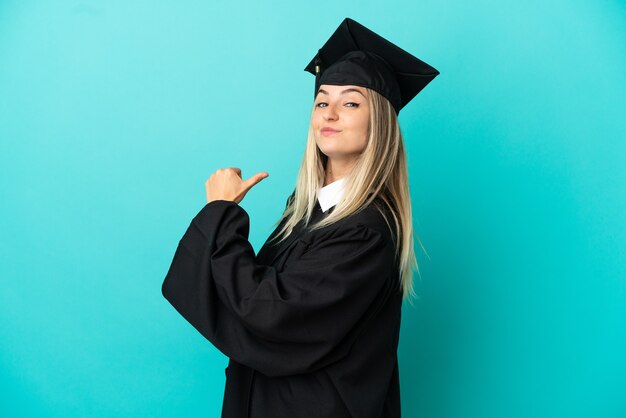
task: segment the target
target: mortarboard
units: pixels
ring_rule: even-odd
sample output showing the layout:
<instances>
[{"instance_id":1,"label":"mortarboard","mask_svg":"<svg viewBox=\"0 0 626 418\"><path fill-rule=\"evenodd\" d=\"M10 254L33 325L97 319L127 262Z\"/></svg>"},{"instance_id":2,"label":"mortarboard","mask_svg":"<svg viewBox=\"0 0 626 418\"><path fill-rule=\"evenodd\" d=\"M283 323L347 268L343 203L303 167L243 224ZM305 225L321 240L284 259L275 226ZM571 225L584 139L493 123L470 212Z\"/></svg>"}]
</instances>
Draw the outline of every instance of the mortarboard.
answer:
<instances>
[{"instance_id":1,"label":"mortarboard","mask_svg":"<svg viewBox=\"0 0 626 418\"><path fill-rule=\"evenodd\" d=\"M304 70L316 75L315 88L315 96L321 84L340 85L357 85L375 90L390 101L397 113L432 80L438 75L439 71L350 18L346 17Z\"/></svg>"}]
</instances>

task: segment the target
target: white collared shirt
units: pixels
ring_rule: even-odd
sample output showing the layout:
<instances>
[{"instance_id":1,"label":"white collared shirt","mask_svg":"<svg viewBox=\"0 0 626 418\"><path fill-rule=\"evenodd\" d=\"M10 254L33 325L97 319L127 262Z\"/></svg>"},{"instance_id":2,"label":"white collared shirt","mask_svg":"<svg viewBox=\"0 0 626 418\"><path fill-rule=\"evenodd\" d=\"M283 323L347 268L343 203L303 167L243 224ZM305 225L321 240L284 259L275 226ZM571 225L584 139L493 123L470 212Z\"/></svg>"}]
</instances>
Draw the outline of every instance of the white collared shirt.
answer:
<instances>
[{"instance_id":1,"label":"white collared shirt","mask_svg":"<svg viewBox=\"0 0 626 418\"><path fill-rule=\"evenodd\" d=\"M345 177L328 184L325 186L320 188L317 193L317 197L321 208L324 213L330 208L336 205L341 199L343 195L346 181L346 177Z\"/></svg>"}]
</instances>

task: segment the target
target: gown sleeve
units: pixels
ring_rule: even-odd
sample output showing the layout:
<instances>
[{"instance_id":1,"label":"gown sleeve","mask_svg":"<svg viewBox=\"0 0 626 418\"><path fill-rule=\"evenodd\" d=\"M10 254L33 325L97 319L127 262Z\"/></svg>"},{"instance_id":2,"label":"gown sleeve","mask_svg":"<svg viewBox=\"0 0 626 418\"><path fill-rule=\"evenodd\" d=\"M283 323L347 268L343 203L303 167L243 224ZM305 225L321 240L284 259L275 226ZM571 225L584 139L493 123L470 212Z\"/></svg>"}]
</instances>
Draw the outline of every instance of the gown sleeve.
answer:
<instances>
[{"instance_id":1,"label":"gown sleeve","mask_svg":"<svg viewBox=\"0 0 626 418\"><path fill-rule=\"evenodd\" d=\"M270 376L278 376L312 372L338 360L347 354L358 334L384 303L390 292L395 255L393 246L383 234L361 223L348 223L332 230L310 244L300 241L302 254L279 271L273 266L259 264L248 238L249 220L247 212L234 201L217 200L206 204L194 218L179 243L162 286L162 293L178 312L223 353L234 360Z\"/></svg>"}]
</instances>

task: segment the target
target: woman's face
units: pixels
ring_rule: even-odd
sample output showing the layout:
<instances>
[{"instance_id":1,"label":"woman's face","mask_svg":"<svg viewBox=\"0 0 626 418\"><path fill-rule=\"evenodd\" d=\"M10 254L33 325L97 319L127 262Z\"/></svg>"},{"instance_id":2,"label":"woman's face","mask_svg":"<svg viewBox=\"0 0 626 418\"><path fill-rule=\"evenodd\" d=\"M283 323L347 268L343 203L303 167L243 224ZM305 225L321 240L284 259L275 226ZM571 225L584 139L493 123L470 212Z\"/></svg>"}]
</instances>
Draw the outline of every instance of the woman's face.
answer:
<instances>
[{"instance_id":1,"label":"woman's face","mask_svg":"<svg viewBox=\"0 0 626 418\"><path fill-rule=\"evenodd\" d=\"M360 86L346 85L339 86L322 84L315 99L314 107L312 113L311 122L317 146L329 158L337 160L356 160L364 150L367 144L370 111L368 101L368 93L366 89Z\"/></svg>"}]
</instances>

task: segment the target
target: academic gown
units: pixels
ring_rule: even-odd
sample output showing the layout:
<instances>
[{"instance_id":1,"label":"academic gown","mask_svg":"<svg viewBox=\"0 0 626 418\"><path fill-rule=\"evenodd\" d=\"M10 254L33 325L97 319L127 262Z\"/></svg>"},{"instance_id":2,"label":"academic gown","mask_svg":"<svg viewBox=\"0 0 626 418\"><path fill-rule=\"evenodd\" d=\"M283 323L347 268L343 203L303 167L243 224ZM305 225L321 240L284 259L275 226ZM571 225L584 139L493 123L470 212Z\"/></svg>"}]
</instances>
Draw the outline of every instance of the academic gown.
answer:
<instances>
[{"instance_id":1,"label":"academic gown","mask_svg":"<svg viewBox=\"0 0 626 418\"><path fill-rule=\"evenodd\" d=\"M179 243L162 286L162 293L180 314L229 359L221 418L395 418L401 416L397 350L401 318L402 295L394 246L395 236L376 207L372 205L333 225L311 232L300 222L284 244L268 243L283 224L278 225L256 256L249 240L249 216L243 208L233 201L217 200L206 204L194 218ZM328 215L334 207L324 212L317 202L312 222ZM374 201L382 208L380 198Z\"/></svg>"}]
</instances>

